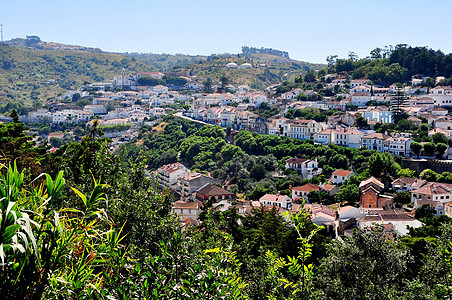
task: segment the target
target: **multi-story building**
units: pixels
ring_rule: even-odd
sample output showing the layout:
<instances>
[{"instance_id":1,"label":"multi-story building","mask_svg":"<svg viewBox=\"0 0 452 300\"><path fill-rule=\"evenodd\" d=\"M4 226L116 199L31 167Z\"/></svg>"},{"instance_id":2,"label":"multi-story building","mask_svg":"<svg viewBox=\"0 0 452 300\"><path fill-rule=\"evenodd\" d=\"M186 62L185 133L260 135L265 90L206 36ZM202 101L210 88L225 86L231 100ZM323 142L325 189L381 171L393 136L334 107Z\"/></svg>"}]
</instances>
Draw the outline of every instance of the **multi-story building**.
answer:
<instances>
[{"instance_id":1,"label":"multi-story building","mask_svg":"<svg viewBox=\"0 0 452 300\"><path fill-rule=\"evenodd\" d=\"M366 106L366 105L370 100L371 102L371 96L370 92L355 92L351 97L351 103L356 106Z\"/></svg>"},{"instance_id":2,"label":"multi-story building","mask_svg":"<svg viewBox=\"0 0 452 300\"><path fill-rule=\"evenodd\" d=\"M384 141L391 137L390 136L382 133L373 133L371 134L362 136L361 141L361 146L367 148L367 149L376 150L380 152L384 152Z\"/></svg>"},{"instance_id":3,"label":"multi-story building","mask_svg":"<svg viewBox=\"0 0 452 300\"><path fill-rule=\"evenodd\" d=\"M392 182L392 187L395 191L399 192L400 191L410 191L418 189L428 183L426 180L408 177L400 177Z\"/></svg>"},{"instance_id":4,"label":"multi-story building","mask_svg":"<svg viewBox=\"0 0 452 300\"><path fill-rule=\"evenodd\" d=\"M199 215L203 207L203 203L199 201L191 202L177 201L173 203L172 207L171 212L179 215L181 221L185 221L187 219L197 220Z\"/></svg>"},{"instance_id":5,"label":"multi-story building","mask_svg":"<svg viewBox=\"0 0 452 300\"><path fill-rule=\"evenodd\" d=\"M211 183L208 183L196 191L196 199L203 202L207 201L212 197L214 197L217 201L220 200L226 200L230 202L234 201L236 199L235 194L224 189Z\"/></svg>"},{"instance_id":6,"label":"multi-story building","mask_svg":"<svg viewBox=\"0 0 452 300\"><path fill-rule=\"evenodd\" d=\"M93 114L98 115L102 115L107 114L107 111L104 105L98 104L96 105L86 105L83 110L86 111L91 111Z\"/></svg>"},{"instance_id":7,"label":"multi-story building","mask_svg":"<svg viewBox=\"0 0 452 300\"><path fill-rule=\"evenodd\" d=\"M413 141L411 138L405 137L398 135L396 135L392 137L387 138L389 139L384 140L383 145L384 145L383 152L388 152L395 155L408 156L412 153L412 151L410 147L410 145Z\"/></svg>"},{"instance_id":8,"label":"multi-story building","mask_svg":"<svg viewBox=\"0 0 452 300\"><path fill-rule=\"evenodd\" d=\"M296 119L294 120L286 121L283 126L283 132L285 136L298 139L304 140L309 139L313 139L314 135L320 132L322 128L315 120L308 120Z\"/></svg>"},{"instance_id":9,"label":"multi-story building","mask_svg":"<svg viewBox=\"0 0 452 300\"><path fill-rule=\"evenodd\" d=\"M371 121L375 121L381 123L392 123L393 121L393 113L385 106L370 106L365 109L361 109L357 111L363 116L363 118L370 122Z\"/></svg>"},{"instance_id":10,"label":"multi-story building","mask_svg":"<svg viewBox=\"0 0 452 300\"><path fill-rule=\"evenodd\" d=\"M207 184L211 184L219 182L217 180L209 176L194 172L188 172L178 178L178 182L181 190L181 195L182 199L187 200L194 200L194 193Z\"/></svg>"},{"instance_id":11,"label":"multi-story building","mask_svg":"<svg viewBox=\"0 0 452 300\"><path fill-rule=\"evenodd\" d=\"M361 139L365 134L356 127L346 127L336 126L336 129L327 129L322 131L318 133L314 136L314 141L319 143L326 144L332 144L354 148L359 148L361 145Z\"/></svg>"},{"instance_id":12,"label":"multi-story building","mask_svg":"<svg viewBox=\"0 0 452 300\"><path fill-rule=\"evenodd\" d=\"M190 174L190 170L180 163L172 163L174 164L170 164L162 166L155 171L154 172L155 177L158 181L161 187L169 187L178 182L178 178L188 174Z\"/></svg>"},{"instance_id":13,"label":"multi-story building","mask_svg":"<svg viewBox=\"0 0 452 300\"><path fill-rule=\"evenodd\" d=\"M321 174L322 170L321 168L318 168L318 163L316 159L314 160L304 159L295 157L287 160L286 161L285 168L295 170L301 174L304 179L310 179L314 176L317 176Z\"/></svg>"},{"instance_id":14,"label":"multi-story building","mask_svg":"<svg viewBox=\"0 0 452 300\"><path fill-rule=\"evenodd\" d=\"M429 182L419 188L411 191L410 190L412 203L414 204L414 208L420 207L424 204L428 204L432 206L436 209L436 215L438 216L445 213L445 204L452 201L452 184L441 183L433 182Z\"/></svg>"}]
</instances>

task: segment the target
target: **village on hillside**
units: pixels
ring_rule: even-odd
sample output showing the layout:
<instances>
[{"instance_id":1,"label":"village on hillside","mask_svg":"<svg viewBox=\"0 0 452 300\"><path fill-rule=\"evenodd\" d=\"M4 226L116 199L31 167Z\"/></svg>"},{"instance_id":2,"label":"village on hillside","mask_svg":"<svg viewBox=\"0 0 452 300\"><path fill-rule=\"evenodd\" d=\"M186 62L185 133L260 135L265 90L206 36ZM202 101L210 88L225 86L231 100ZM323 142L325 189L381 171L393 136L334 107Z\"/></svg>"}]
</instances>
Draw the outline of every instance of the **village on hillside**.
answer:
<instances>
[{"instance_id":1,"label":"village on hillside","mask_svg":"<svg viewBox=\"0 0 452 300\"><path fill-rule=\"evenodd\" d=\"M128 73L124 70L110 82L92 84L66 94L61 99L87 99L83 107L71 105L64 101L54 104L48 109L39 109L19 118L24 123L48 122L55 126L66 124L91 126L95 119L113 141L112 145L117 148L119 144L128 142L138 135L138 129L142 124L153 125L166 115L172 113L177 117L196 122L200 125L216 125L236 131L242 130L303 140L312 140L317 144L327 145L331 144L359 149L369 149L404 157L407 167L416 166L418 173L427 167L440 172L452 163L446 159L452 157L452 117L448 110L452 105L452 87L437 85L431 89L424 85L426 77L412 78L411 85L403 87L393 84L387 87L377 86L367 79L354 80L337 74L329 74L320 79L321 87L338 91L334 96L320 96L318 90L295 88L278 94L274 86L264 91L253 91L249 86L215 83L211 88L213 92L207 93L204 85L193 78L181 76L186 82L184 86L180 87L160 85L140 86L140 78L151 78L159 81L167 75L160 72ZM235 207L240 215L256 208L276 208L281 215L288 211L295 213L302 207L310 209L314 223L325 226L332 235L351 234L351 228L356 227L364 228L374 223L383 224L386 231L402 235L407 234L407 226L418 227L423 224L414 217L414 210L426 204L433 206L437 216L444 214L452 217L452 185L405 177L394 180L389 188L393 193L404 191L411 193L410 205L396 208L391 195L387 195L384 184L374 177L368 178L359 185L359 201L357 206L330 207L321 203L310 203L312 193L326 193L333 198L343 183L354 175L353 170L336 170L330 175L327 183L311 184L290 187L291 195L267 194L258 199L238 200L236 194L229 191L210 175L191 171L180 162L159 167L151 174L163 188L168 188L174 196L173 212L179 214L183 225L196 224L204 202L213 197L217 200L216 206L220 211ZM316 160L294 157L286 161L286 168L295 170L306 180L323 173ZM74 138L73 129L63 132L50 132L40 135L41 141ZM296 114L314 109L318 112L330 112L322 121ZM224 68L254 68L251 64L228 63ZM446 147L429 147L432 142L446 144ZM405 115L404 121L395 128L394 123L401 120L400 115ZM419 143L414 140L420 136L424 139ZM272 111L271 116L265 116L265 111ZM444 78L436 78L437 83Z\"/></svg>"}]
</instances>

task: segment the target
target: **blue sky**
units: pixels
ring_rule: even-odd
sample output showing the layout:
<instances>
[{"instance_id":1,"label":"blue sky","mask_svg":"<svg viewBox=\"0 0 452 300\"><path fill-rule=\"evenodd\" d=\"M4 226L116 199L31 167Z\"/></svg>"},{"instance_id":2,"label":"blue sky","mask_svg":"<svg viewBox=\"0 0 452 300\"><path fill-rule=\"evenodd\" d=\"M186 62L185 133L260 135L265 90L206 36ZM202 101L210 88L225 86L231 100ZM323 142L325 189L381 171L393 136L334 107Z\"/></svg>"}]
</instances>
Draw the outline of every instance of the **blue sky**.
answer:
<instances>
[{"instance_id":1,"label":"blue sky","mask_svg":"<svg viewBox=\"0 0 452 300\"><path fill-rule=\"evenodd\" d=\"M4 40L29 35L39 35L42 40L102 48L106 51L125 52L179 53L208 55L214 53L240 53L242 46L267 47L288 51L292 59L324 63L327 56L333 53L345 58L350 50L362 57L366 57L373 48L402 43L417 46L427 46L447 53L452 52L452 40L450 36L450 13L452 9L452 1L444 1L392 0L368 1L362 0L324 1L269 1L265 0L219 1L196 0L188 1L169 0L157 1L152 0L120 1L83 0L37 1L9 0L0 2L0 22L3 26Z\"/></svg>"}]
</instances>

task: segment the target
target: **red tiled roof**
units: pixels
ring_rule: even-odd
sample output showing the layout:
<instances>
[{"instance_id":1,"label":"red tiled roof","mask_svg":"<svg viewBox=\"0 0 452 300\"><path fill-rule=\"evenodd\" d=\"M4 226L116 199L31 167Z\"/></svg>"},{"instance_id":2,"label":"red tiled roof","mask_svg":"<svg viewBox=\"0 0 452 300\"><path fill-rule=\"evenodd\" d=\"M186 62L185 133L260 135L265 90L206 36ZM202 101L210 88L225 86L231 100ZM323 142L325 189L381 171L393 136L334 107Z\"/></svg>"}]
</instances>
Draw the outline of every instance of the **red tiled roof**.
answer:
<instances>
[{"instance_id":1,"label":"red tiled roof","mask_svg":"<svg viewBox=\"0 0 452 300\"><path fill-rule=\"evenodd\" d=\"M366 135L361 138L366 139L381 139L385 140L389 138L390 138L390 136L382 133L371 133L373 134Z\"/></svg>"},{"instance_id":2,"label":"red tiled roof","mask_svg":"<svg viewBox=\"0 0 452 300\"><path fill-rule=\"evenodd\" d=\"M433 182L429 183L423 187L414 191L415 193L422 194L430 195L443 194L452 194L452 184L439 183Z\"/></svg>"},{"instance_id":3,"label":"red tiled roof","mask_svg":"<svg viewBox=\"0 0 452 300\"><path fill-rule=\"evenodd\" d=\"M416 186L420 186L424 185L428 181L415 178L405 177L400 177L392 182L392 185L403 185Z\"/></svg>"},{"instance_id":4,"label":"red tiled roof","mask_svg":"<svg viewBox=\"0 0 452 300\"><path fill-rule=\"evenodd\" d=\"M320 190L320 187L317 185L310 183L308 183L302 186L294 187L293 186L292 190L301 191L303 192L318 191Z\"/></svg>"},{"instance_id":5,"label":"red tiled roof","mask_svg":"<svg viewBox=\"0 0 452 300\"><path fill-rule=\"evenodd\" d=\"M293 163L300 164L304 162L308 161L308 159L304 159L295 157L293 158L288 159L287 158L286 163Z\"/></svg>"},{"instance_id":6,"label":"red tiled roof","mask_svg":"<svg viewBox=\"0 0 452 300\"><path fill-rule=\"evenodd\" d=\"M329 191L333 190L336 186L336 185L325 184L324 189L325 191Z\"/></svg>"},{"instance_id":7,"label":"red tiled roof","mask_svg":"<svg viewBox=\"0 0 452 300\"><path fill-rule=\"evenodd\" d=\"M336 170L331 174L333 175L346 177L354 172L351 171L338 169Z\"/></svg>"},{"instance_id":8,"label":"red tiled roof","mask_svg":"<svg viewBox=\"0 0 452 300\"><path fill-rule=\"evenodd\" d=\"M363 181L359 184L359 188L360 188L370 183L373 183L378 186L382 188L382 189L384 188L384 184L380 181L374 177L373 176Z\"/></svg>"},{"instance_id":9,"label":"red tiled roof","mask_svg":"<svg viewBox=\"0 0 452 300\"><path fill-rule=\"evenodd\" d=\"M209 183L200 188L197 192L198 193L205 196L224 195L235 195L235 194L224 189L213 184Z\"/></svg>"},{"instance_id":10,"label":"red tiled roof","mask_svg":"<svg viewBox=\"0 0 452 300\"><path fill-rule=\"evenodd\" d=\"M177 201L172 204L173 209L196 209L201 208L203 207L202 202L199 201L191 202Z\"/></svg>"},{"instance_id":11,"label":"red tiled roof","mask_svg":"<svg viewBox=\"0 0 452 300\"><path fill-rule=\"evenodd\" d=\"M259 201L269 201L278 202L282 202L286 197L290 199L289 197L285 195L275 194L266 194L260 198Z\"/></svg>"}]
</instances>

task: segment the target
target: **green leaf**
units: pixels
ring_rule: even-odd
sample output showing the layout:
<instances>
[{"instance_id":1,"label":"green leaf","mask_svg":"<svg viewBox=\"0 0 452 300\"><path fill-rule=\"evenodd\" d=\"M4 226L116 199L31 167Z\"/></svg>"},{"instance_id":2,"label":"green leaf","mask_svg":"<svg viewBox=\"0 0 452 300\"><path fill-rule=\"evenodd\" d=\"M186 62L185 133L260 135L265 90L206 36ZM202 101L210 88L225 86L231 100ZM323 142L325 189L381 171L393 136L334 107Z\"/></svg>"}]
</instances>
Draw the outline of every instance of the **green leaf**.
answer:
<instances>
[{"instance_id":1,"label":"green leaf","mask_svg":"<svg viewBox=\"0 0 452 300\"><path fill-rule=\"evenodd\" d=\"M83 203L85 206L86 208L87 206L87 199L85 195L75 188L73 187L70 188L82 199Z\"/></svg>"}]
</instances>

